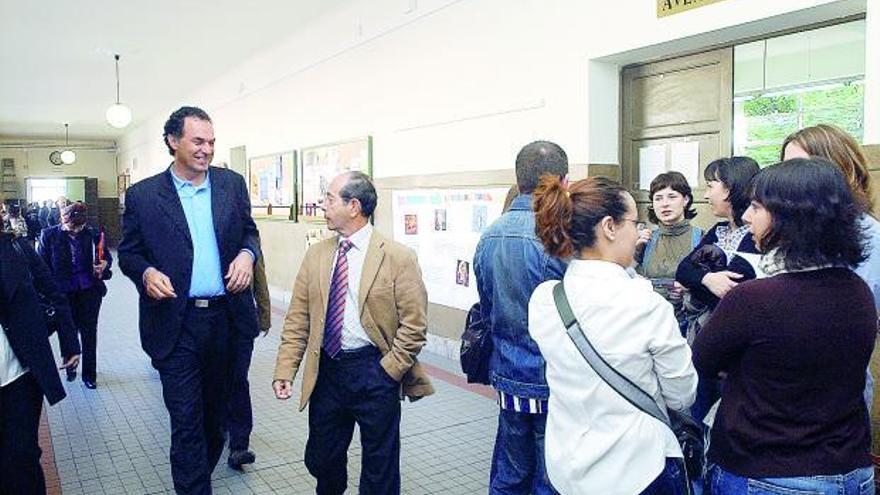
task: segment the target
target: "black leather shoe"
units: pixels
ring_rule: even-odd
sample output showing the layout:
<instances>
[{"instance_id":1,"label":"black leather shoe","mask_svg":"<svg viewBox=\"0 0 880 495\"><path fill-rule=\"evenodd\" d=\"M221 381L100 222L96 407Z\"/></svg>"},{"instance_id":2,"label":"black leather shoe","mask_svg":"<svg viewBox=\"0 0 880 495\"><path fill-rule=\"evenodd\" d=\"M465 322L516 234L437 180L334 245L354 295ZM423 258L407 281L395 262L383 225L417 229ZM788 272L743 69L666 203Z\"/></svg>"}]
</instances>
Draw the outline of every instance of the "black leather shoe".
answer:
<instances>
[{"instance_id":1,"label":"black leather shoe","mask_svg":"<svg viewBox=\"0 0 880 495\"><path fill-rule=\"evenodd\" d=\"M67 368L66 372L67 376L67 381L70 382L76 381L75 380L77 376L77 372L76 369Z\"/></svg>"},{"instance_id":2,"label":"black leather shoe","mask_svg":"<svg viewBox=\"0 0 880 495\"><path fill-rule=\"evenodd\" d=\"M83 383L87 389L96 389L97 386L95 382L90 380L87 380L83 379Z\"/></svg>"},{"instance_id":3,"label":"black leather shoe","mask_svg":"<svg viewBox=\"0 0 880 495\"><path fill-rule=\"evenodd\" d=\"M255 454L248 450L234 450L230 452L227 463L231 469L242 470L242 466L246 464L251 464L255 462Z\"/></svg>"}]
</instances>

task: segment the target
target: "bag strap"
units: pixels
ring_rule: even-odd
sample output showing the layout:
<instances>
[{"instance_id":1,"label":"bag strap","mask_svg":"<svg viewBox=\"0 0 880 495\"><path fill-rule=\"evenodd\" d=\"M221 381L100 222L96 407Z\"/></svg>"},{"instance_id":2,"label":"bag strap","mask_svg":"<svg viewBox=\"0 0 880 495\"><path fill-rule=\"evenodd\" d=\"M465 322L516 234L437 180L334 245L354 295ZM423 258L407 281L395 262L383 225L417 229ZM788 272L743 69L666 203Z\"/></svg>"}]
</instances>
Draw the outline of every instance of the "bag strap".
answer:
<instances>
[{"instance_id":1,"label":"bag strap","mask_svg":"<svg viewBox=\"0 0 880 495\"><path fill-rule=\"evenodd\" d=\"M667 416L660 408L655 400L637 385L622 375L607 363L598 353L586 337L571 308L562 281L553 287L554 300L559 314L570 338L574 343L580 353L597 374L613 389L625 399L640 410L653 417L671 428L671 425Z\"/></svg>"}]
</instances>

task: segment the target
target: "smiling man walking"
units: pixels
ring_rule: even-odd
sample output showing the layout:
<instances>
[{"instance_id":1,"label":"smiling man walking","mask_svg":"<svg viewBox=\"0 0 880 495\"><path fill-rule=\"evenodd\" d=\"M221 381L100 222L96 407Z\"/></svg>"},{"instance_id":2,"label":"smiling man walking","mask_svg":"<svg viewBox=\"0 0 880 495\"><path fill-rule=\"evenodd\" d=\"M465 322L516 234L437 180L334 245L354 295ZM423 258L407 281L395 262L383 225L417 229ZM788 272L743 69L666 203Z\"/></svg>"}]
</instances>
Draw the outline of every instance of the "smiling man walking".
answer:
<instances>
[{"instance_id":1,"label":"smiling man walking","mask_svg":"<svg viewBox=\"0 0 880 495\"><path fill-rule=\"evenodd\" d=\"M258 231L251 217L249 200L244 179L233 171L209 166L213 157L215 140L211 119L202 109L183 106L170 116L164 127L165 143L174 160L165 171L133 185L127 192L119 259L120 269L136 284L140 297L140 332L142 346L159 372L171 424L171 467L175 490L179 494L211 494L211 473L220 458L224 442L225 414L230 376L230 346L236 336L247 335L252 338L258 334L256 311L251 286L254 262L260 254Z\"/></svg>"}]
</instances>

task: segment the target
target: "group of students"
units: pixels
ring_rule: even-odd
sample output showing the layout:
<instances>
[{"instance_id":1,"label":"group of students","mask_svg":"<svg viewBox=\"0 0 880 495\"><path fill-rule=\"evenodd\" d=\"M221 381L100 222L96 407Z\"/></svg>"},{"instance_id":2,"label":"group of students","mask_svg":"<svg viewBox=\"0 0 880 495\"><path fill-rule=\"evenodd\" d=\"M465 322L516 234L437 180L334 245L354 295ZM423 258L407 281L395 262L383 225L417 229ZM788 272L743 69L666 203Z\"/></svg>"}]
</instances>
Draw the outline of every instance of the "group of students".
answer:
<instances>
[{"instance_id":1,"label":"group of students","mask_svg":"<svg viewBox=\"0 0 880 495\"><path fill-rule=\"evenodd\" d=\"M659 226L651 231L639 231L637 206L631 194L614 181L592 177L566 186L562 177L545 174L533 194L537 236L550 256L570 260L561 283L582 332L604 361L663 406L688 411L708 428L708 469L701 478L685 482L679 444L671 429L631 404L593 369L566 331L553 293L558 281L546 281L533 292L528 307L528 330L546 361L546 379L550 390L545 442L547 476L559 493L645 494L707 492L717 495L766 494L874 494L869 413L872 387L868 367L878 327L876 306L880 292L880 224L872 215L872 187L865 157L857 141L836 127L823 125L802 129L785 140L780 163L762 169L748 157L721 158L705 167L706 199L719 222L703 235L691 224L693 195L685 179L673 171L652 181L650 219Z\"/></svg>"},{"instance_id":2,"label":"group of students","mask_svg":"<svg viewBox=\"0 0 880 495\"><path fill-rule=\"evenodd\" d=\"M3 230L11 233L18 237L26 237L34 243L43 229L61 224L61 210L71 203L62 195L56 202L44 201L42 206L37 202L30 203L23 209L20 202L8 205L4 203L0 207L0 213L3 223Z\"/></svg>"}]
</instances>

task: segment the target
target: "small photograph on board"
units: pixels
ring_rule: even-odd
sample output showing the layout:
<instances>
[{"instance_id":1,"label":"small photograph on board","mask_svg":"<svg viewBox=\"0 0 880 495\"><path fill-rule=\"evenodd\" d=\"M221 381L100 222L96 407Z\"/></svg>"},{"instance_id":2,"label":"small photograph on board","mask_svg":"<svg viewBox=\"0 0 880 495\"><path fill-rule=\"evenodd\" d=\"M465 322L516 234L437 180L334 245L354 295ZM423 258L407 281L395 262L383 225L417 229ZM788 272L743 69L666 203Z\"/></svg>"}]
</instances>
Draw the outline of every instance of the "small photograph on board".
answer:
<instances>
[{"instance_id":1,"label":"small photograph on board","mask_svg":"<svg viewBox=\"0 0 880 495\"><path fill-rule=\"evenodd\" d=\"M488 209L486 205L473 205L472 228L472 232L481 232L485 229L487 225Z\"/></svg>"},{"instance_id":2,"label":"small photograph on board","mask_svg":"<svg viewBox=\"0 0 880 495\"><path fill-rule=\"evenodd\" d=\"M405 235L418 235L418 216L415 214L404 214L404 219Z\"/></svg>"},{"instance_id":3,"label":"small photograph on board","mask_svg":"<svg viewBox=\"0 0 880 495\"><path fill-rule=\"evenodd\" d=\"M434 231L447 231L446 211L445 209L434 209Z\"/></svg>"},{"instance_id":4,"label":"small photograph on board","mask_svg":"<svg viewBox=\"0 0 880 495\"><path fill-rule=\"evenodd\" d=\"M469 280L470 276L469 267L469 262L464 260L457 260L456 275L456 284L461 285L465 287L469 287Z\"/></svg>"}]
</instances>

